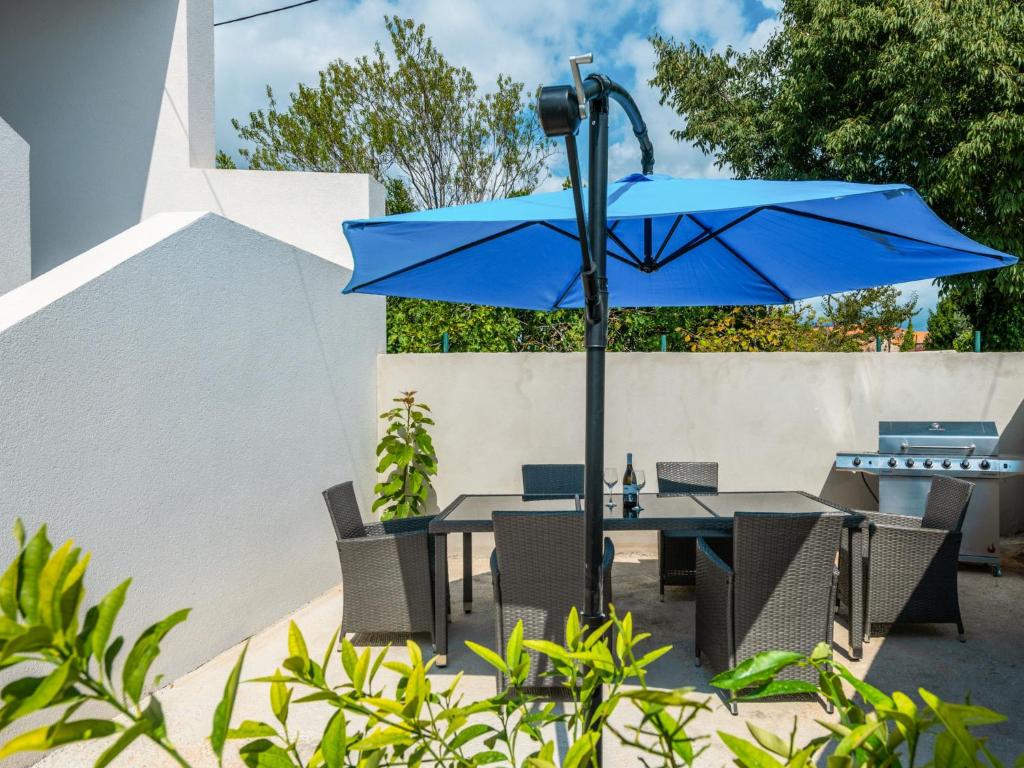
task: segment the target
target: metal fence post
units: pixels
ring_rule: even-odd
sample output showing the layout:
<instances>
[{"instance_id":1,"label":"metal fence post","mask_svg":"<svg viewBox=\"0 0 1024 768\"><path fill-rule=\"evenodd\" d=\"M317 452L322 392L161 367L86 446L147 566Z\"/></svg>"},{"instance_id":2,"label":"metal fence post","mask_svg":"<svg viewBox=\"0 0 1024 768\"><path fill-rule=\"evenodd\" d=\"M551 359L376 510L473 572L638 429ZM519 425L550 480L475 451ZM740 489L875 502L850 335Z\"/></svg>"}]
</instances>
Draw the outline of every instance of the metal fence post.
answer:
<instances>
[{"instance_id":1,"label":"metal fence post","mask_svg":"<svg viewBox=\"0 0 1024 768\"><path fill-rule=\"evenodd\" d=\"M973 351L977 353L981 352L981 331L975 330L973 334Z\"/></svg>"},{"instance_id":2,"label":"metal fence post","mask_svg":"<svg viewBox=\"0 0 1024 768\"><path fill-rule=\"evenodd\" d=\"M441 339L442 353L449 353L449 336L448 332L443 332Z\"/></svg>"},{"instance_id":3,"label":"metal fence post","mask_svg":"<svg viewBox=\"0 0 1024 768\"><path fill-rule=\"evenodd\" d=\"M876 336L875 343L875 352L882 352L882 339L880 336Z\"/></svg>"},{"instance_id":4,"label":"metal fence post","mask_svg":"<svg viewBox=\"0 0 1024 768\"><path fill-rule=\"evenodd\" d=\"M663 333L660 337L660 352L667 352L667 335Z\"/></svg>"}]
</instances>

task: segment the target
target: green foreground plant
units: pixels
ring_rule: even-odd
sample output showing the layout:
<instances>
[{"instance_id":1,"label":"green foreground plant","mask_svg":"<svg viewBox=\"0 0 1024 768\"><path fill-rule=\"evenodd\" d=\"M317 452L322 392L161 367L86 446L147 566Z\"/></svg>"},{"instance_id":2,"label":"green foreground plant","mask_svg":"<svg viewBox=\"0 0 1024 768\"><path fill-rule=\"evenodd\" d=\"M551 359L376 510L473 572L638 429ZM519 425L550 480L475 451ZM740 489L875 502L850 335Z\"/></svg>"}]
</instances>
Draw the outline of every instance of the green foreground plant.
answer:
<instances>
[{"instance_id":1,"label":"green foreground plant","mask_svg":"<svg viewBox=\"0 0 1024 768\"><path fill-rule=\"evenodd\" d=\"M382 414L380 418L388 422L385 434L378 445L376 453L379 458L377 474L388 472L387 477L373 488L378 497L371 508L375 511L382 508L381 519L386 520L420 515L428 498L431 485L431 477L437 473L437 458L427 427L435 424L429 416L430 409L426 404L415 401L415 391L406 391L393 400L398 406Z\"/></svg>"},{"instance_id":2,"label":"green foreground plant","mask_svg":"<svg viewBox=\"0 0 1024 768\"><path fill-rule=\"evenodd\" d=\"M287 656L275 672L246 682L266 687L274 723L247 719L232 726L246 652L244 647L225 683L222 699L213 713L210 745L220 764L230 742L241 742L238 754L248 768L382 768L386 766L439 766L462 768L483 765L578 768L594 765L600 739L614 739L645 766L668 768L695 765L713 742L709 736L690 733L696 719L711 707L690 689L660 690L648 686L648 668L672 649L668 646L642 651L650 633L635 632L631 614L619 617L613 608L609 620L591 632L573 610L566 621L564 644L526 638L519 622L501 653L470 642L467 647L510 682L505 689L484 700L468 699L461 690L462 672L435 689L434 659L424 659L418 644L408 641L406 657L399 661L387 648L360 650L336 631L320 655L313 657L297 624L289 625ZM28 541L19 522L15 531L19 552L0 580L0 667L11 680L0 692L0 734L27 716L52 711L52 723L16 735L0 748L0 757L110 737L94 766L108 766L137 739L147 738L183 768L190 767L169 738L159 698L148 692L161 682L149 675L167 633L187 618L188 610L177 611L143 632L120 663L124 637L111 637L130 582L121 583L95 605L82 612L89 556L69 542L54 550L44 526ZM782 652L762 653L711 681L743 701L792 692L817 693L836 705L837 718L819 720L823 732L801 743L796 731L783 738L748 722L751 740L718 733L740 768L810 768L829 749L828 768L884 768L1001 766L974 728L1003 722L1004 716L976 705L948 703L920 688L920 704L898 691L888 696L830 660L830 649L822 644L811 656ZM562 706L523 691L532 664L543 656L568 699ZM289 720L296 705L327 707L331 715L315 743L302 738ZM815 668L818 684L775 679L793 666ZM340 655L340 683L327 681L334 655ZM556 756L556 733L568 735L566 753ZM601 706L591 707L596 691L604 692ZM632 713L611 719L624 703ZM89 717L75 715L89 704Z\"/></svg>"},{"instance_id":3,"label":"green foreground plant","mask_svg":"<svg viewBox=\"0 0 1024 768\"><path fill-rule=\"evenodd\" d=\"M901 691L888 694L856 677L849 669L833 660L830 646L822 642L810 655L777 651L760 654L711 679L711 683L743 702L784 694L802 693L819 695L834 706L839 719L816 719L825 733L798 743L796 722L787 740L749 722L745 723L754 741L719 732L720 738L735 755L738 768L813 768L828 744L832 748L827 759L828 768L933 766L937 768L1001 767L1002 763L988 750L986 738L972 734L971 728L1002 723L1007 717L982 706L949 703L923 688L919 688L920 705ZM779 680L777 675L790 668L812 668L817 674L817 684L800 680ZM1024 754L1016 760L1016 766L1024 766ZM926 750L923 745L928 735L932 738Z\"/></svg>"}]
</instances>

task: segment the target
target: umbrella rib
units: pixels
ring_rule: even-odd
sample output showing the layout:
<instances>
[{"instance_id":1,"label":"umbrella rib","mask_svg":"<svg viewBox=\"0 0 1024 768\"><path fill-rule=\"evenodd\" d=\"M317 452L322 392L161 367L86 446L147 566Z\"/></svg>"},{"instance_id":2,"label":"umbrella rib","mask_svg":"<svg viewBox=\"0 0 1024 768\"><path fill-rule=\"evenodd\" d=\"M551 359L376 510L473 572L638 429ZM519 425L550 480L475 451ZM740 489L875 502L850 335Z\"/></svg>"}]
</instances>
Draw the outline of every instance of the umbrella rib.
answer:
<instances>
[{"instance_id":1,"label":"umbrella rib","mask_svg":"<svg viewBox=\"0 0 1024 768\"><path fill-rule=\"evenodd\" d=\"M680 214L676 216L670 228L668 233L654 256L654 260L657 261L661 256L664 250L667 246L684 216Z\"/></svg>"},{"instance_id":2,"label":"umbrella rib","mask_svg":"<svg viewBox=\"0 0 1024 768\"><path fill-rule=\"evenodd\" d=\"M578 243L579 239L576 235L560 228L546 221L534 222L573 240ZM608 250L607 255L625 264L634 268L639 268L635 262L620 255L613 251ZM618 222L612 225L613 229Z\"/></svg>"},{"instance_id":3,"label":"umbrella rib","mask_svg":"<svg viewBox=\"0 0 1024 768\"><path fill-rule=\"evenodd\" d=\"M577 269L568 283L559 295L552 308L554 310L561 309L560 305L581 275L582 269Z\"/></svg>"},{"instance_id":4,"label":"umbrella rib","mask_svg":"<svg viewBox=\"0 0 1024 768\"><path fill-rule=\"evenodd\" d=\"M866 225L835 218L775 205L766 205L765 209L828 223L852 228L863 231L897 238L926 245L936 246L963 253L982 256L1004 263L1007 261L1004 257L985 253L978 251L951 246L939 245L933 242Z\"/></svg>"},{"instance_id":5,"label":"umbrella rib","mask_svg":"<svg viewBox=\"0 0 1024 768\"><path fill-rule=\"evenodd\" d=\"M614 226L606 230L608 236L626 252L630 258L639 267L644 263L634 254L627 244L626 244L613 232Z\"/></svg>"},{"instance_id":6,"label":"umbrella rib","mask_svg":"<svg viewBox=\"0 0 1024 768\"><path fill-rule=\"evenodd\" d=\"M660 268L670 263L681 256L707 242L718 237L719 235L732 228L764 209L764 206L759 206L751 209L730 222L715 230L697 236L682 246L671 253L656 264L656 268Z\"/></svg>"},{"instance_id":7,"label":"umbrella rib","mask_svg":"<svg viewBox=\"0 0 1024 768\"><path fill-rule=\"evenodd\" d=\"M716 235L714 238L722 247L780 295L784 299L786 303L792 303L794 300L787 292L783 291L779 285L758 269L731 246L724 241L720 236ZM691 213L688 217L692 220L705 232L711 232L710 228L697 218L697 216Z\"/></svg>"},{"instance_id":8,"label":"umbrella rib","mask_svg":"<svg viewBox=\"0 0 1024 768\"><path fill-rule=\"evenodd\" d=\"M506 229L468 243L456 247L447 251L414 264L408 265L402 268L352 287L346 290L351 293L391 278L411 271L477 246L516 232L535 224L544 222L526 221L515 225Z\"/></svg>"}]
</instances>

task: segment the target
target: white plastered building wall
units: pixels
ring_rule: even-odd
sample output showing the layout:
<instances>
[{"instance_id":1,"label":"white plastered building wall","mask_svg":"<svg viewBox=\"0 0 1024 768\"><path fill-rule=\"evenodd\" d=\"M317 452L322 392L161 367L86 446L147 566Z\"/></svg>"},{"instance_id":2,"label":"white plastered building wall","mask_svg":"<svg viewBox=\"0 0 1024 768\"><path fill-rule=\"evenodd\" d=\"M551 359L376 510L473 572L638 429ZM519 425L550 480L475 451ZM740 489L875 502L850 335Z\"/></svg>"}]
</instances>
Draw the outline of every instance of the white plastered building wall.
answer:
<instances>
[{"instance_id":1,"label":"white plastered building wall","mask_svg":"<svg viewBox=\"0 0 1024 768\"><path fill-rule=\"evenodd\" d=\"M178 607L191 606L193 615L165 644L158 670L170 681L322 593L340 579L334 537L320 491L349 478L367 503L374 479L376 356L384 347L384 299L339 295L352 266L340 221L384 213L384 189L368 175L220 171L214 165L213 78L213 0L0 1L0 71L0 83L0 234L2 248L19 236L18 255L0 254L0 563L14 555L11 522L20 515L31 529L46 521L56 542L71 538L94 554L89 581L90 602L127 576L135 578L119 631L132 641L148 624ZM37 756L11 759L14 768Z\"/></svg>"},{"instance_id":2,"label":"white plastered building wall","mask_svg":"<svg viewBox=\"0 0 1024 768\"><path fill-rule=\"evenodd\" d=\"M31 531L46 522L55 544L70 538L93 555L87 584L89 605L129 575L134 580L117 631L131 643L150 624L182 606L193 608L189 621L164 642L158 670L170 681L274 622L336 584L340 577L334 535L320 491L349 478L366 500L374 482L376 357L382 350L384 318L379 297L338 295L350 271L332 262L210 213L159 214L0 297L0 562L9 563L16 551L10 525L17 514ZM11 679L0 672L0 687Z\"/></svg>"},{"instance_id":3,"label":"white plastered building wall","mask_svg":"<svg viewBox=\"0 0 1024 768\"><path fill-rule=\"evenodd\" d=\"M0 295L28 281L31 277L30 192L30 147L0 116Z\"/></svg>"},{"instance_id":4,"label":"white plastered building wall","mask_svg":"<svg viewBox=\"0 0 1024 768\"><path fill-rule=\"evenodd\" d=\"M351 257L340 231L340 219L366 217L383 213L384 189L365 175L215 170L213 0L91 0L82 4L59 0L0 0L0 71L19 73L0 81L0 113L32 148L32 274L36 276L159 212L210 210L344 266L351 266Z\"/></svg>"}]
</instances>

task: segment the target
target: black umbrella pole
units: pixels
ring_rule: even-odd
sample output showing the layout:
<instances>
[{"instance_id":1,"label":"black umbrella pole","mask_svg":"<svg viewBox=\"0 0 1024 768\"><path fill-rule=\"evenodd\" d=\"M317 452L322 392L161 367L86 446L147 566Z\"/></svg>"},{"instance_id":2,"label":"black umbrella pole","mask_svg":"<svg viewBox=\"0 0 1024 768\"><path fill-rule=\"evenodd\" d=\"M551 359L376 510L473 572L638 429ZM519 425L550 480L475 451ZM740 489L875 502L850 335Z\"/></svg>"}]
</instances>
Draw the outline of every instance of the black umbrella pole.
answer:
<instances>
[{"instance_id":1,"label":"black umbrella pole","mask_svg":"<svg viewBox=\"0 0 1024 768\"><path fill-rule=\"evenodd\" d=\"M608 172L608 101L604 98L591 100L589 134L588 241L597 279L589 287L597 289L599 313L587 313L586 328L586 423L585 448L585 621L592 632L605 621L602 602L603 536L602 480L604 459L605 356L607 341L608 298L606 271L607 178ZM596 687L587 716L591 722L603 698L603 689ZM599 741L596 748L597 765L602 763L603 743Z\"/></svg>"}]
</instances>

